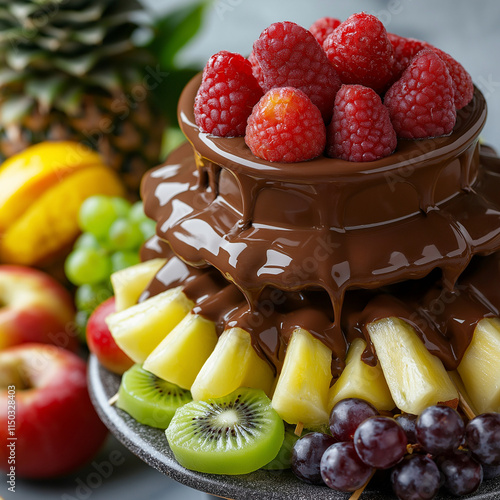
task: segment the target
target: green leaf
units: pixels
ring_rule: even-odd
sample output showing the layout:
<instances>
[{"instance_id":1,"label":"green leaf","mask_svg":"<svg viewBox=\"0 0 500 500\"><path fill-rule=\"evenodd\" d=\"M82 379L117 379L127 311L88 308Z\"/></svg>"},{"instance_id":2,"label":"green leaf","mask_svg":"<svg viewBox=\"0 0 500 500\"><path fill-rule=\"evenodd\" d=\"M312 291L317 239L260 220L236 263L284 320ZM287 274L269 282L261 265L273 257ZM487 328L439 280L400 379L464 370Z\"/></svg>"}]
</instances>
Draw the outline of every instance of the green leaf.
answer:
<instances>
[{"instance_id":1,"label":"green leaf","mask_svg":"<svg viewBox=\"0 0 500 500\"><path fill-rule=\"evenodd\" d=\"M11 98L0 105L0 121L3 126L15 123L20 121L29 114L34 105L34 102L32 98L27 96L20 96Z\"/></svg>"},{"instance_id":2,"label":"green leaf","mask_svg":"<svg viewBox=\"0 0 500 500\"><path fill-rule=\"evenodd\" d=\"M175 58L178 53L198 32L203 22L204 14L208 4L205 0L197 3L182 7L166 15L154 24L155 34L149 48L155 55L164 69L172 69L176 67L175 62Z\"/></svg>"}]
</instances>

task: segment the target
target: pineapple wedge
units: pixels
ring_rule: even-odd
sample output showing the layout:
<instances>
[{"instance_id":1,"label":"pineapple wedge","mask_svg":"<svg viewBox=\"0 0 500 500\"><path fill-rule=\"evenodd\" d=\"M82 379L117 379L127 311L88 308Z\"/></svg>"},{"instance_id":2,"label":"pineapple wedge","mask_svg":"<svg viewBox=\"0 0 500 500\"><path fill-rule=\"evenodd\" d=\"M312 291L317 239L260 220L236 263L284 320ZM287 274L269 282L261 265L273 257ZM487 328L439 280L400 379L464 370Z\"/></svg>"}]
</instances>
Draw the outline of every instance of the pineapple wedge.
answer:
<instances>
[{"instance_id":1,"label":"pineapple wedge","mask_svg":"<svg viewBox=\"0 0 500 500\"><path fill-rule=\"evenodd\" d=\"M458 367L458 371L468 394L477 412L500 412L500 318L483 318L476 326L472 340L465 353Z\"/></svg>"},{"instance_id":2,"label":"pineapple wedge","mask_svg":"<svg viewBox=\"0 0 500 500\"><path fill-rule=\"evenodd\" d=\"M274 379L274 373L269 363L259 356L252 345L250 333L240 328L232 328L223 332L219 338L214 350L203 365L191 387L191 392L194 400L205 400L224 396L242 387L250 387L264 390L265 394L270 395Z\"/></svg>"},{"instance_id":3,"label":"pineapple wedge","mask_svg":"<svg viewBox=\"0 0 500 500\"><path fill-rule=\"evenodd\" d=\"M181 286L161 293L122 311L111 314L106 318L106 322L116 343L134 362L142 364L153 350L193 307L193 302L189 300L183 292Z\"/></svg>"},{"instance_id":4,"label":"pineapple wedge","mask_svg":"<svg viewBox=\"0 0 500 500\"><path fill-rule=\"evenodd\" d=\"M399 409L408 413L419 414L427 407L438 403L451 401L458 398L458 394L454 385L440 360L430 353L411 326L398 318L390 317L367 324L367 328L393 399Z\"/></svg>"},{"instance_id":5,"label":"pineapple wedge","mask_svg":"<svg viewBox=\"0 0 500 500\"><path fill-rule=\"evenodd\" d=\"M136 304L141 294L159 270L166 263L166 259L157 258L139 263L133 266L123 269L112 274L110 279L112 284L115 297L115 307L117 312L121 311Z\"/></svg>"},{"instance_id":6,"label":"pineapple wedge","mask_svg":"<svg viewBox=\"0 0 500 500\"><path fill-rule=\"evenodd\" d=\"M332 378L331 369L332 353L330 349L304 329L298 329L293 332L288 345L282 369L278 379L272 400L272 406L285 421L291 424L296 424L300 422L307 428L319 428L328 423L329 417L328 408L328 400L329 386Z\"/></svg>"},{"instance_id":7,"label":"pineapple wedge","mask_svg":"<svg viewBox=\"0 0 500 500\"><path fill-rule=\"evenodd\" d=\"M334 405L339 401L346 398L361 398L371 403L379 410L391 410L396 406L393 400L379 362L375 366L371 366L362 361L361 357L366 347L366 341L360 338L354 339L349 348L346 359L346 365L340 376L330 390L328 408L330 413Z\"/></svg>"},{"instance_id":8,"label":"pineapple wedge","mask_svg":"<svg viewBox=\"0 0 500 500\"><path fill-rule=\"evenodd\" d=\"M148 357L143 366L146 370L167 381L189 390L202 367L216 346L218 338L214 322L206 319L196 314L188 313L160 343Z\"/></svg>"}]
</instances>

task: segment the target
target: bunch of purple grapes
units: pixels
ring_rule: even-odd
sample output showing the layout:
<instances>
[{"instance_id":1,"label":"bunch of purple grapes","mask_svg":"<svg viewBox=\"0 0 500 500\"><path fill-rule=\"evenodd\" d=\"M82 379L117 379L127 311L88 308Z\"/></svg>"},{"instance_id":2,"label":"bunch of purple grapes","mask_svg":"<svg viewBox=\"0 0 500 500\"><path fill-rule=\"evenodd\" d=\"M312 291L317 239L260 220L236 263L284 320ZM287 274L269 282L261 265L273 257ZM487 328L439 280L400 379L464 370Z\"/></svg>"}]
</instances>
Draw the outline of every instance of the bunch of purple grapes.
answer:
<instances>
[{"instance_id":1,"label":"bunch of purple grapes","mask_svg":"<svg viewBox=\"0 0 500 500\"><path fill-rule=\"evenodd\" d=\"M439 405L428 407L420 416L404 414L395 417L383 416L368 402L355 398L348 398L337 403L332 410L329 423L330 433L312 432L303 436L295 443L292 455L292 471L300 479L311 484L325 484L332 489L345 492L353 492L365 486L378 470L389 471L392 488L399 500L431 500L443 486L451 495L460 496L476 492L483 480L500 476L500 413L483 413L465 424L460 414L452 408Z\"/></svg>"}]
</instances>

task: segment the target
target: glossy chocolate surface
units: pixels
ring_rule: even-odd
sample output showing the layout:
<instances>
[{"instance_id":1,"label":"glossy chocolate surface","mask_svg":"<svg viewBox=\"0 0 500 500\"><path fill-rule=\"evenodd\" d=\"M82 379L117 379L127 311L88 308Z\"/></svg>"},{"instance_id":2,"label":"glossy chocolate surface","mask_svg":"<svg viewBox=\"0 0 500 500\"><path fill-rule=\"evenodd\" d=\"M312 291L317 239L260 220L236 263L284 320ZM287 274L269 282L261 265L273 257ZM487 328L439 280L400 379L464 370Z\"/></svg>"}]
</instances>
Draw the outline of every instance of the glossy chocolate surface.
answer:
<instances>
[{"instance_id":1,"label":"glossy chocolate surface","mask_svg":"<svg viewBox=\"0 0 500 500\"><path fill-rule=\"evenodd\" d=\"M253 156L241 138L222 139L201 133L194 123L193 100L200 80L198 76L186 87L179 103L179 122L189 141L173 153L165 164L146 175L141 188L147 215L157 221L157 236L143 251L143 258L174 253L178 255L154 279L143 298L175 285L184 284L186 294L196 302L195 311L215 321L219 330L238 325L250 332L257 351L279 370L289 335L296 327L305 327L333 350L332 373L340 371L351 336L364 335L365 323L388 316L398 316L412 323L430 351L438 355L449 369L455 368L469 342L476 322L486 315L496 313L500 303L488 305L470 282L454 286L474 255L488 255L500 249L500 162L491 152L481 155L478 137L487 116L483 95L476 89L473 101L458 113L456 129L450 136L419 141L399 141L395 154L376 162L356 163L323 157L297 164L268 163ZM368 363L373 357L369 347L365 357ZM443 311L435 313L436 303Z\"/></svg>"}]
</instances>

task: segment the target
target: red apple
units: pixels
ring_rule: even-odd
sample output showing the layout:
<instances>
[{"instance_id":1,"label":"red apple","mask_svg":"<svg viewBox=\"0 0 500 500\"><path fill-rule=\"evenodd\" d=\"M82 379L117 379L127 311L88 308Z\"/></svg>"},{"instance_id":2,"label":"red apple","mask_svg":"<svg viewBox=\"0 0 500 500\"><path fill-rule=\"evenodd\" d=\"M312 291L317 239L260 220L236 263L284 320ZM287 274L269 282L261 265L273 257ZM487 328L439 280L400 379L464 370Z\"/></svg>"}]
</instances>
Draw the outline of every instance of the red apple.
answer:
<instances>
[{"instance_id":1,"label":"red apple","mask_svg":"<svg viewBox=\"0 0 500 500\"><path fill-rule=\"evenodd\" d=\"M63 475L76 470L91 459L103 444L107 434L107 429L99 418L92 404L87 390L86 365L82 359L70 351L49 344L31 343L10 347L0 352L0 468L9 474L14 467L15 476L22 478L45 478Z\"/></svg>"},{"instance_id":2,"label":"red apple","mask_svg":"<svg viewBox=\"0 0 500 500\"><path fill-rule=\"evenodd\" d=\"M114 373L121 374L133 365L133 361L122 351L113 338L105 320L107 316L115 311L115 297L110 297L96 308L91 315L88 321L86 329L87 343L89 349L97 358L103 366Z\"/></svg>"},{"instance_id":3,"label":"red apple","mask_svg":"<svg viewBox=\"0 0 500 500\"><path fill-rule=\"evenodd\" d=\"M74 324L75 309L71 295L61 284L44 272L31 268L22 266L0 265L0 349L27 342L49 343L75 351L79 346Z\"/></svg>"}]
</instances>

